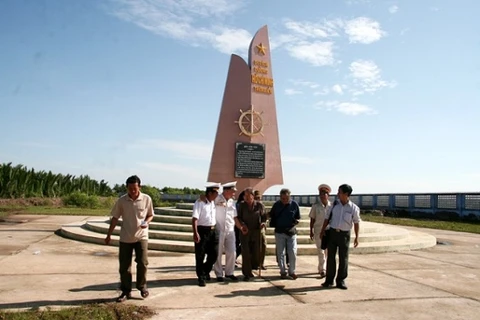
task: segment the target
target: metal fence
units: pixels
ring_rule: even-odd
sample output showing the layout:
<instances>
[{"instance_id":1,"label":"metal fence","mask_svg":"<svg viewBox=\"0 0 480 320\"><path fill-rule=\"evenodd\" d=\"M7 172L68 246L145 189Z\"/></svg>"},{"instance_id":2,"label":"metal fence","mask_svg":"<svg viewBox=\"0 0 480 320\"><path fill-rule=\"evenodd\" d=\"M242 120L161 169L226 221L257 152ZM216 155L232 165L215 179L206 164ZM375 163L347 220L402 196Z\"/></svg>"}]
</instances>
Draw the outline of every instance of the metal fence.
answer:
<instances>
[{"instance_id":1,"label":"metal fence","mask_svg":"<svg viewBox=\"0 0 480 320\"><path fill-rule=\"evenodd\" d=\"M357 204L363 210L405 211L413 215L418 214L434 215L447 214L455 214L461 217L473 217L480 218L480 193L415 193L411 194L355 194L350 197L351 201ZM162 200L173 201L193 202L198 199L198 195L173 195L161 194ZM298 202L300 206L310 206L318 200L318 195L292 195L292 199ZM277 195L263 195L263 201L277 201L280 197ZM333 201L336 198L332 195L329 200Z\"/></svg>"}]
</instances>

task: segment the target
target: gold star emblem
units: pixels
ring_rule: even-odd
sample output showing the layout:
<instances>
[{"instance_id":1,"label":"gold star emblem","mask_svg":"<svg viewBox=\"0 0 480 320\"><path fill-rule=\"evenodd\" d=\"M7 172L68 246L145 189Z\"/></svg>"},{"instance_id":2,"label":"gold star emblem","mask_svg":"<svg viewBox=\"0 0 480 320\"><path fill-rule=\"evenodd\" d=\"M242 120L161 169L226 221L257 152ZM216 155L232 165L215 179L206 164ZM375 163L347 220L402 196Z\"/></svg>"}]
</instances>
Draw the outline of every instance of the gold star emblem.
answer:
<instances>
[{"instance_id":1,"label":"gold star emblem","mask_svg":"<svg viewBox=\"0 0 480 320\"><path fill-rule=\"evenodd\" d=\"M264 55L266 54L266 50L267 48L261 43L255 47L257 48L259 54Z\"/></svg>"}]
</instances>

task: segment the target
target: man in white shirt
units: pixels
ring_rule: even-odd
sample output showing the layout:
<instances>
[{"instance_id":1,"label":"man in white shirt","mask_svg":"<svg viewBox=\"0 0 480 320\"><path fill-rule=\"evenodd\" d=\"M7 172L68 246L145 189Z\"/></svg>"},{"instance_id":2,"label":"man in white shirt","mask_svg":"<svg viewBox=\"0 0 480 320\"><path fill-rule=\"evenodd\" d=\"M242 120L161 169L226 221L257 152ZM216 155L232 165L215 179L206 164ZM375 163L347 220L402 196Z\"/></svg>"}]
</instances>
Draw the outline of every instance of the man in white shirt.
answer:
<instances>
[{"instance_id":1,"label":"man in white shirt","mask_svg":"<svg viewBox=\"0 0 480 320\"><path fill-rule=\"evenodd\" d=\"M320 234L325 218L326 212L332 206L328 198L331 192L330 186L326 184L322 184L318 186L319 195L319 199L312 207L309 214L310 220L310 239L314 240L317 248L318 260L318 271L322 280L326 275L326 266L325 251L321 247L321 239Z\"/></svg>"},{"instance_id":2,"label":"man in white shirt","mask_svg":"<svg viewBox=\"0 0 480 320\"><path fill-rule=\"evenodd\" d=\"M342 289L346 290L347 288L345 281L348 275L348 260L351 230L353 226L355 232L354 247L358 247L358 241L360 217L360 210L357 205L351 202L349 198L352 192L352 188L349 184L344 184L339 187L337 196L338 196L337 204L332 206L332 208L327 212L321 232L320 237L322 237L328 224L330 225L329 234L329 239L327 249L327 272L325 282L321 285L324 287L331 287L336 274L336 262L335 258L338 248L339 263L336 281L336 287ZM331 215L331 221L329 219Z\"/></svg>"},{"instance_id":3,"label":"man in white shirt","mask_svg":"<svg viewBox=\"0 0 480 320\"><path fill-rule=\"evenodd\" d=\"M224 279L223 275L225 271L225 277L238 282L238 278L234 274L236 254L235 237L234 227L235 225L234 217L236 216L236 205L233 198L236 190L236 181L234 182L230 182L223 185L223 192L215 198L216 214L216 232L217 230L219 240L217 261L214 266L214 270L218 281L223 283ZM225 270L223 270L222 263L223 252L225 252Z\"/></svg>"},{"instance_id":4,"label":"man in white shirt","mask_svg":"<svg viewBox=\"0 0 480 320\"><path fill-rule=\"evenodd\" d=\"M215 229L216 221L216 210L214 202L215 198L219 195L217 194L221 184L213 183L206 186L205 200L198 199L195 203L193 208L192 219L193 239L194 237L195 247L196 273L198 278L198 285L204 287L206 284L205 280L210 280L210 273L215 262L216 262L218 253L218 237ZM205 255L207 256L206 261L205 260Z\"/></svg>"},{"instance_id":5,"label":"man in white shirt","mask_svg":"<svg viewBox=\"0 0 480 320\"><path fill-rule=\"evenodd\" d=\"M154 214L152 200L150 196L140 192L141 179L135 175L130 177L126 181L127 193L119 198L116 202L111 212L112 216L109 229L105 240L105 244L109 244L111 240L111 235L121 217L122 223L120 232L119 251L119 270L121 282L121 294L116 301L121 302L131 298L132 282L131 268L133 251L135 250L135 260L137 264L136 283L136 287L140 292L142 297L145 298L149 295L146 278L148 261L148 225L152 221Z\"/></svg>"}]
</instances>

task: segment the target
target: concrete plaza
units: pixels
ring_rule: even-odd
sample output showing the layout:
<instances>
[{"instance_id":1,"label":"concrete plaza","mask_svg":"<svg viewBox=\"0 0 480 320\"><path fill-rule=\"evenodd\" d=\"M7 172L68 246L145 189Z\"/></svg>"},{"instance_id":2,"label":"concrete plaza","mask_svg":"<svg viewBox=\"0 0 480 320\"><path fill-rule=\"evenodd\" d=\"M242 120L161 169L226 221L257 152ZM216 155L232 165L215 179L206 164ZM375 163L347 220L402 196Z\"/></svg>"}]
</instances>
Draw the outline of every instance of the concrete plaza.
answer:
<instances>
[{"instance_id":1,"label":"concrete plaza","mask_svg":"<svg viewBox=\"0 0 480 320\"><path fill-rule=\"evenodd\" d=\"M325 289L319 285L323 282L316 273L316 256L299 256L297 264L297 280L281 280L273 255L266 257L267 270L262 272L262 277L246 283L242 281L218 283L213 279L203 288L196 286L193 254L179 254L168 252L150 252L150 262L148 275L150 295L146 300L141 299L138 291L133 291L134 299L126 302L149 306L158 313L153 319L314 319L334 317L344 319L477 319L480 308L480 235L437 230L420 229L434 235L441 244L429 249L392 253L351 255L348 282L349 290ZM64 216L15 216L6 222L0 223L0 309L19 309L43 307L72 306L86 303L113 302L118 293L117 289L119 280L117 254L118 248L84 243L62 238L54 233L63 225L92 217ZM237 269L235 274L240 275L241 271Z\"/></svg>"}]
</instances>

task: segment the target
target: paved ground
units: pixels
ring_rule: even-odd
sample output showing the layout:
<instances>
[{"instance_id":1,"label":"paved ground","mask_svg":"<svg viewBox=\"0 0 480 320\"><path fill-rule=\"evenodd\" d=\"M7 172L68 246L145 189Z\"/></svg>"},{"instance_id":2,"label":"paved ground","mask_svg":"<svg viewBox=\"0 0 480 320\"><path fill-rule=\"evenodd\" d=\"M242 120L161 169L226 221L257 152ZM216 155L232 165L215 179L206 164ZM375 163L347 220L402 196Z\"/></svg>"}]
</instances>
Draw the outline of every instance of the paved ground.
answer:
<instances>
[{"instance_id":1,"label":"paved ground","mask_svg":"<svg viewBox=\"0 0 480 320\"><path fill-rule=\"evenodd\" d=\"M316 257L304 256L298 257L298 280L280 280L274 257L267 256L267 270L262 273L263 279L257 279L253 282L219 283L213 281L204 288L196 286L193 255L162 252L151 252L148 278L151 296L142 301L138 292L133 292L135 299L127 302L151 306L157 313L156 319L238 319L247 317L251 319L315 319L332 317L346 319L477 319L480 308L480 235L423 229L445 244L426 250L396 253L361 255L350 255L348 290L324 289L319 285L324 281L316 278ZM85 303L110 302L117 296L118 278L117 248L83 243L61 238L54 233L62 224L80 221L79 217L57 216L15 216L20 223L0 223L0 309L18 309L50 306L77 305Z\"/></svg>"}]
</instances>

